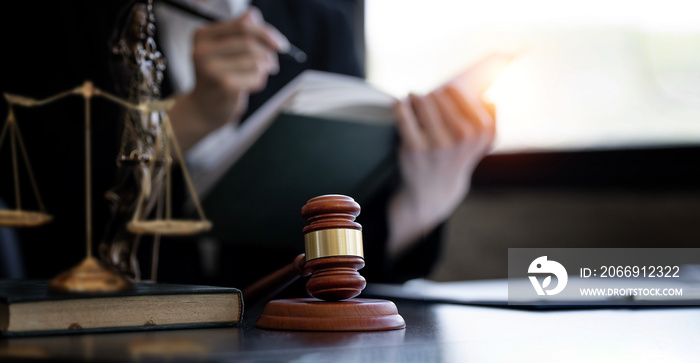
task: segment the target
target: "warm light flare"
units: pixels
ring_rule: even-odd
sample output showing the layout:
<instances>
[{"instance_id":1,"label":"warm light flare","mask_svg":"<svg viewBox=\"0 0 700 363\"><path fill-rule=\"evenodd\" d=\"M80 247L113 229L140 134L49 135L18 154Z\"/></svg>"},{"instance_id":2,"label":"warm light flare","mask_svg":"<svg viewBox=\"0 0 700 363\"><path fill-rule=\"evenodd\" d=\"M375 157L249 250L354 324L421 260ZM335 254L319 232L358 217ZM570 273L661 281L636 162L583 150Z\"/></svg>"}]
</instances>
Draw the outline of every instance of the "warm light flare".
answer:
<instances>
[{"instance_id":1,"label":"warm light flare","mask_svg":"<svg viewBox=\"0 0 700 363\"><path fill-rule=\"evenodd\" d=\"M495 146L496 150L521 149L535 147L527 142L533 137L548 131L547 119L542 111L549 108L545 99L546 91L544 87L544 71L535 59L523 57L515 60L503 70L484 94L484 99L495 104L497 113L498 123L497 137ZM503 145L503 140L508 140L507 144Z\"/></svg>"},{"instance_id":2,"label":"warm light flare","mask_svg":"<svg viewBox=\"0 0 700 363\"><path fill-rule=\"evenodd\" d=\"M410 92L426 93L459 75L489 54L508 53L523 49L493 82L487 94L498 107L496 152L529 149L576 149L668 145L697 145L700 141L700 43L700 3L695 0L667 0L663 5L627 0L595 0L573 4L557 0L466 2L447 0L422 1L416 0L385 0L366 2L366 21L368 81L399 98ZM487 77L485 82L477 81L474 90L492 82Z\"/></svg>"}]
</instances>

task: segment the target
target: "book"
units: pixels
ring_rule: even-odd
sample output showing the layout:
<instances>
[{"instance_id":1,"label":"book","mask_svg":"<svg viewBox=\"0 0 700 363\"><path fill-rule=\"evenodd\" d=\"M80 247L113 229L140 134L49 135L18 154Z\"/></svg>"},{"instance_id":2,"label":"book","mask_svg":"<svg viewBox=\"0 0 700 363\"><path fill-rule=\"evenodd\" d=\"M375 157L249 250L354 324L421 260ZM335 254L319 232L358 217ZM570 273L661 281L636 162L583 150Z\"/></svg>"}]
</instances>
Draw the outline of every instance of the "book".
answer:
<instances>
[{"instance_id":1,"label":"book","mask_svg":"<svg viewBox=\"0 0 700 363\"><path fill-rule=\"evenodd\" d=\"M5 336L46 335L91 332L108 332L138 330L150 330L226 326L234 325L240 322L243 312L243 304L240 290L233 288L168 284L136 283L132 290L111 294L71 294L50 292L46 281L0 280L0 333Z\"/></svg>"},{"instance_id":2,"label":"book","mask_svg":"<svg viewBox=\"0 0 700 363\"><path fill-rule=\"evenodd\" d=\"M214 223L210 235L219 241L259 247L280 247L279 242L289 243L286 247L297 250L302 249L301 230L306 223L300 216L300 208L311 198L325 194L344 194L353 197L362 205L397 171L397 152L398 138L392 108L395 98L372 87L360 78L317 71L305 71L277 93L238 127L228 125L206 139L192 149L188 158L197 190L208 218Z\"/></svg>"}]
</instances>

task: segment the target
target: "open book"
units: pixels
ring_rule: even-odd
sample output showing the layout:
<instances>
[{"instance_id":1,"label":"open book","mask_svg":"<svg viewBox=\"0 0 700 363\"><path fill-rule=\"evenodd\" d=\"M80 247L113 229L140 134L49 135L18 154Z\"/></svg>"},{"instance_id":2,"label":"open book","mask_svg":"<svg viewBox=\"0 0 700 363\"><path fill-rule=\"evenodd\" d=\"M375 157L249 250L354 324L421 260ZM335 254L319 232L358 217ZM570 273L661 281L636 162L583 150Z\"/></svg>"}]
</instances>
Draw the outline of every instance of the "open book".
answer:
<instances>
[{"instance_id":1,"label":"open book","mask_svg":"<svg viewBox=\"0 0 700 363\"><path fill-rule=\"evenodd\" d=\"M203 201L205 212L214 224L212 235L223 242L235 239L236 243L277 246L281 239L293 244L301 240L301 230L305 224L300 215L300 209L308 199L324 194L348 194L361 203L372 195L396 169L396 146L398 141L391 107L395 99L391 96L373 88L360 78L315 71L306 71L289 83L255 112L239 127L227 125L203 140L190 151L188 157L197 191Z\"/></svg>"}]
</instances>

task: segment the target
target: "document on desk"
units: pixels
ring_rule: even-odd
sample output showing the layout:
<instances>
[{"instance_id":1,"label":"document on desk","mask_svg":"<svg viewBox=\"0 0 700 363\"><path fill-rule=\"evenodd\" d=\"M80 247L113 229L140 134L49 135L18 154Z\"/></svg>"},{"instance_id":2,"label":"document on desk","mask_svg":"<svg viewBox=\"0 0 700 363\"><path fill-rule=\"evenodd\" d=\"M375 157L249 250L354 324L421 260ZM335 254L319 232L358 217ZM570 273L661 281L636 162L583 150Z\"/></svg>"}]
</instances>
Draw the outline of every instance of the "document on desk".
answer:
<instances>
[{"instance_id":1,"label":"document on desk","mask_svg":"<svg viewBox=\"0 0 700 363\"><path fill-rule=\"evenodd\" d=\"M531 310L604 308L633 308L656 307L684 305L700 305L700 283L681 280L674 282L670 288L683 289L683 294L679 296L640 296L629 295L603 296L596 294L581 296L579 286L584 286L584 279L570 278L568 284L567 289L569 293L564 292L554 297L549 295L547 299L509 300L509 289L532 289L532 285L528 279L509 280L503 279L447 282L439 282L423 279L411 280L403 284L369 284L363 293L364 295L396 299L416 300L440 303L448 303L483 306L506 307ZM612 278L607 280L604 286L600 286L601 291L614 288L619 285L619 279ZM664 288L669 288L669 281L660 281Z\"/></svg>"}]
</instances>

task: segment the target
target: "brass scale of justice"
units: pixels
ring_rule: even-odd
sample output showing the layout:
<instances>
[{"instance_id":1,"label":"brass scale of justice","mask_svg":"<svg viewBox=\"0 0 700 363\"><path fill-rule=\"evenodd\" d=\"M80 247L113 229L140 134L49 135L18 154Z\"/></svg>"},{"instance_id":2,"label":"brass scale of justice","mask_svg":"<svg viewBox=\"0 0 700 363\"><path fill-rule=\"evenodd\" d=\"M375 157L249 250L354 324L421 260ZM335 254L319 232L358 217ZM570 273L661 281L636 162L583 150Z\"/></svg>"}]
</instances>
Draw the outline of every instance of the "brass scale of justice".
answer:
<instances>
[{"instance_id":1,"label":"brass scale of justice","mask_svg":"<svg viewBox=\"0 0 700 363\"><path fill-rule=\"evenodd\" d=\"M134 77L133 72L143 72L143 63L132 69L129 100L125 100L97 88L89 81L78 87L41 100L5 93L4 96L8 104L8 114L0 135L0 153L6 136L10 144L15 196L15 210L0 210L0 227L36 227L50 222L52 218L42 201L13 107L39 107L73 95L82 95L85 103L85 147L86 257L82 262L50 281L49 288L54 291L68 293L113 293L130 289L133 285L123 272L114 267L110 268L93 256L91 214L91 129L90 102L93 97L102 97L140 115L140 120L159 120L154 144L150 145L151 155L136 155L139 163L147 165L147 172L141 183L133 216L125 227L133 235L154 235L153 260L157 270L157 244L161 235L185 235L206 232L213 226L205 217L167 113L175 101L159 99L160 82L165 67L161 53L157 51L154 39L155 18L150 0L146 3L136 3L132 6L117 47L112 44L114 53L133 51L128 55L151 54L150 77ZM356 271L364 266L361 226L354 221L361 208L352 198L339 195L327 195L310 199L302 209L302 216L311 223L303 229L306 254L299 255L293 262L247 288L244 292L245 301L260 299L288 284L297 277L311 275L306 290L315 298L275 300L268 303L257 323L259 328L291 330L334 331L369 331L403 329L406 324L391 301L376 299L354 299L366 285L365 279ZM198 220L171 219L171 186L172 150L180 164L187 188L198 215ZM17 148L20 152L39 208L35 211L22 209ZM157 90L146 97L140 97L136 83L146 84L146 89ZM157 211L155 219L147 220L146 216L155 203ZM165 173L157 173L155 169L159 159ZM156 174L164 176L164 188L160 187ZM124 34L133 29L141 29L142 34ZM130 26L131 22L139 22L137 27ZM155 281L155 269L151 276Z\"/></svg>"}]
</instances>

